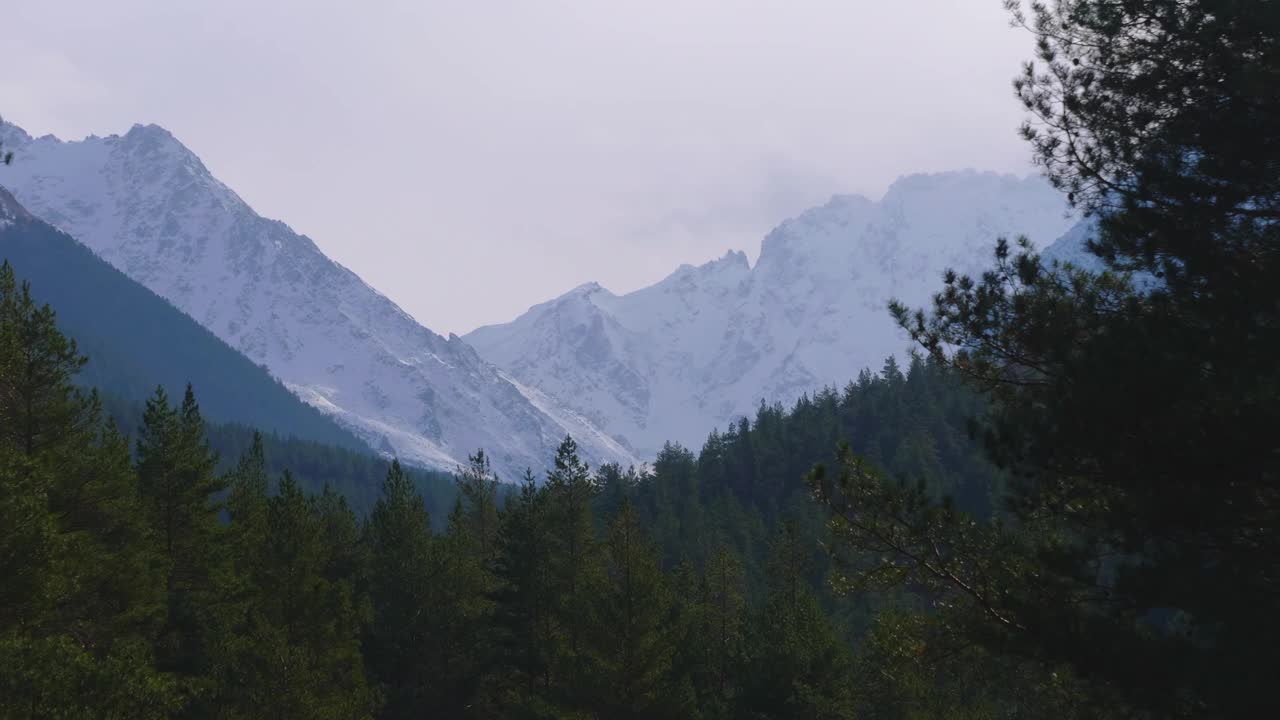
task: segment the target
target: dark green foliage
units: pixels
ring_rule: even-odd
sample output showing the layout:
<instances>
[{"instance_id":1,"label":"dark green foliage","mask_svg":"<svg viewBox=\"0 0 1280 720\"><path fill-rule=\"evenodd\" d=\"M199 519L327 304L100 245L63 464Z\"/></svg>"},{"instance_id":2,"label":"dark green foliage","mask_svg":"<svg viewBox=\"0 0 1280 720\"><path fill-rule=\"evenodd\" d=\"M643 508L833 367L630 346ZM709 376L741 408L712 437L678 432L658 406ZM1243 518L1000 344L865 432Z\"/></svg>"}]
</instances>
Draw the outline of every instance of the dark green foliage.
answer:
<instances>
[{"instance_id":1,"label":"dark green foliage","mask_svg":"<svg viewBox=\"0 0 1280 720\"><path fill-rule=\"evenodd\" d=\"M430 520L422 500L398 463L394 461L383 484L383 496L376 504L366 523L364 536L372 561L368 574L369 591L375 620L369 629L366 644L373 659L371 669L378 680L389 689L385 717L409 717L431 697L435 679L429 630L430 617L424 612L432 585L436 581Z\"/></svg>"},{"instance_id":2,"label":"dark green foliage","mask_svg":"<svg viewBox=\"0 0 1280 720\"><path fill-rule=\"evenodd\" d=\"M747 643L743 569L741 563L725 547L717 547L700 571L684 563L672 575L677 598L677 622L673 623L675 636L674 673L686 679L691 691L696 694L695 703L705 717L727 717L741 690Z\"/></svg>"},{"instance_id":3,"label":"dark green foliage","mask_svg":"<svg viewBox=\"0 0 1280 720\"><path fill-rule=\"evenodd\" d=\"M394 462L363 526L335 490L309 495L287 474L271 495L272 449L297 447L230 428L242 460L219 476L193 395L173 409L161 390L148 405L135 465L124 437L100 418L100 400L73 385L83 360L7 268L0 275L0 633L0 714L14 716L356 717L1031 718L1270 717L1276 715L1278 461L1271 429L1280 425L1276 153L1279 5L1241 0L1065 0L1033 4L1025 20L1039 37L1039 58L1016 86L1035 119L1026 133L1048 175L1100 221L1092 247L1109 268L1100 275L1041 264L1030 248L998 244L994 267L980 278L947 277L930 313L893 309L927 354L800 400L790 411L771 405L711 436L699 453L668 445L650 469L587 468L566 438L540 487L531 472L504 504L482 452L473 456L445 502L428 505L418 485ZM344 463L311 447L297 450L300 463ZM363 477L355 462L340 477Z\"/></svg>"},{"instance_id":4,"label":"dark green foliage","mask_svg":"<svg viewBox=\"0 0 1280 720\"><path fill-rule=\"evenodd\" d=\"M550 668L552 647L557 638L557 627L551 611L554 599L550 563L550 539L547 516L547 493L539 489L530 471L523 480L519 493L509 500L502 511L498 537L499 547L495 568L499 583L495 596L497 603L495 622L502 635L502 654L510 682L508 702L515 702L517 698L530 698L551 688Z\"/></svg>"},{"instance_id":5,"label":"dark green foliage","mask_svg":"<svg viewBox=\"0 0 1280 720\"><path fill-rule=\"evenodd\" d=\"M0 265L0 455L0 569L4 573L0 597L0 715L16 717L99 717L108 712L118 716L163 717L180 706L174 681L156 670L148 640L163 616L163 590L142 517L137 482L129 464L128 447L112 425L101 422L96 396L84 394L74 386L74 376L85 361L58 331L50 308L35 304L26 285L19 287L8 263Z\"/></svg>"},{"instance_id":6,"label":"dark green foliage","mask_svg":"<svg viewBox=\"0 0 1280 720\"><path fill-rule=\"evenodd\" d=\"M794 522L788 521L782 523L770 550L768 562L768 596L753 619L741 690L736 702L742 717L788 717L843 718L854 717L854 701L851 691L852 664L849 649L821 608L808 580L809 544L802 538Z\"/></svg>"},{"instance_id":7,"label":"dark green foliage","mask_svg":"<svg viewBox=\"0 0 1280 720\"><path fill-rule=\"evenodd\" d=\"M788 413L774 406L712 438L700 454L669 445L650 471L606 466L592 474L566 437L542 486L529 474L517 493L498 485L481 451L447 483L349 451L205 421L190 388L177 408L159 387L141 414L113 398L113 415L138 428L137 453L72 380L83 361L55 329L52 316L9 282L5 331L7 397L44 399L10 403L0 514L11 521L0 540L6 572L4 622L52 630L4 634L0 660L14 667L26 657L34 675L10 672L18 703L72 714L113 707L143 717L418 716L424 707L451 717L746 717L793 714L847 716L855 665L846 643L871 625L872 602L842 607L826 588L822 520L798 476L852 430L861 448L900 472L926 480L930 498L971 486L989 469L965 442L961 418L976 403L934 364L917 360L905 375L891 366L845 390L803 399ZM918 470L939 464L958 467L963 483ZM383 471L382 493L369 503L367 475ZM307 470L310 495L277 455ZM343 493L371 508L362 526ZM9 372L31 357L42 372Z\"/></svg>"},{"instance_id":8,"label":"dark green foliage","mask_svg":"<svg viewBox=\"0 0 1280 720\"><path fill-rule=\"evenodd\" d=\"M657 550L647 536L633 507L625 502L611 523L605 542L607 579L596 603L595 636L591 639L596 705L601 715L617 718L679 717L678 697L669 696L668 689L674 653L674 638L668 625L673 601L662 573Z\"/></svg>"},{"instance_id":9,"label":"dark green foliage","mask_svg":"<svg viewBox=\"0 0 1280 720\"><path fill-rule=\"evenodd\" d=\"M1048 176L1099 222L1090 246L1108 268L1098 276L1070 267L1045 267L1027 244L999 243L992 269L977 279L949 275L929 314L895 307L899 320L934 359L970 378L992 401L980 427L988 454L1008 472L997 517L989 521L882 478L850 456L842 461L838 479L815 476L815 485L836 512L836 527L857 579L896 579L925 586L948 613L942 630L1001 661L1083 680L1092 714L1108 711L1154 717L1262 717L1276 714L1277 599L1280 456L1270 429L1280 424L1280 282L1280 194L1277 190L1280 53L1280 5L1227 0L1064 0L1033 4L1023 19L1038 36L1037 57L1016 85L1034 119L1025 132Z\"/></svg>"},{"instance_id":10,"label":"dark green foliage","mask_svg":"<svg viewBox=\"0 0 1280 720\"><path fill-rule=\"evenodd\" d=\"M828 562L817 546L827 517L810 500L810 488L796 481L816 464L835 462L838 445L845 440L859 457L876 458L874 465L890 475L922 486L930 498L948 498L953 505L989 514L992 490L1001 479L968 434L969 419L984 408L976 393L958 385L942 366L931 360L913 359L905 373L889 362L881 375L865 371L841 393L829 389L799 400L788 413L778 406L761 406L755 422L741 421L724 433L713 432L697 456L678 446L665 447L648 475L616 484L633 502L661 548L665 567L672 568L685 559L700 567L716 548L725 547L744 562L748 597L760 600L765 594L766 558L776 525L788 517L807 538L807 584L821 586ZM840 612L851 611L865 624L866 612L841 605ZM610 486L606 482L601 503L607 500ZM829 610L837 610L836 604L823 600Z\"/></svg>"},{"instance_id":11,"label":"dark green foliage","mask_svg":"<svg viewBox=\"0 0 1280 720\"><path fill-rule=\"evenodd\" d=\"M595 603L603 582L603 562L592 512L592 502L598 491L598 486L587 465L578 458L575 441L567 436L557 450L552 470L547 473L545 491L548 495L546 521L549 543L550 590L555 602L552 607L553 620L563 635L562 641L555 646L551 661L550 674L554 682L564 687L581 688L587 681L587 633L596 611Z\"/></svg>"},{"instance_id":12,"label":"dark green foliage","mask_svg":"<svg viewBox=\"0 0 1280 720\"><path fill-rule=\"evenodd\" d=\"M5 396L32 400L8 403L0 498L0 561L13 581L3 586L0 650L12 713L87 715L104 708L139 717L417 717L426 708L448 717L671 717L848 716L856 666L846 642L870 624L868 608L840 609L824 584L826 558L817 547L825 530L798 477L848 428L911 473L942 456L977 476L985 466L965 452L957 419L972 402L932 364L916 361L905 376L891 368L846 390L800 401L791 412L763 406L757 419L714 436L699 455L668 446L651 471L606 466L593 475L566 437L542 486L529 473L515 494L499 485L481 451L450 482L446 515L434 528L421 482L393 461L363 526L344 497L327 483L310 495L287 469L274 481L280 453L313 472L311 487L328 478L360 478L380 461L346 451L205 422L190 388L177 408L159 387L140 416L136 453L72 380L83 362L43 310L10 281L5 287ZM10 372L32 357L40 372ZM231 448L237 455L220 463L213 447ZM138 418L123 401L116 416Z\"/></svg>"},{"instance_id":13,"label":"dark green foliage","mask_svg":"<svg viewBox=\"0 0 1280 720\"><path fill-rule=\"evenodd\" d=\"M317 494L327 485L343 496L357 514L362 516L371 511L380 494L390 461L364 452L273 433L263 433L240 423L206 423L206 435L210 446L219 456L219 472L234 471L236 460L251 451L256 436L264 447L264 468L269 480L269 490L274 488L274 482L287 468L302 488ZM436 530L443 530L448 513L458 495L458 487L453 474L405 466L403 470L423 498ZM105 411L123 428L136 428L142 423L143 407L106 393L102 398ZM509 485L499 485L496 491L500 500L513 490Z\"/></svg>"},{"instance_id":14,"label":"dark green foliage","mask_svg":"<svg viewBox=\"0 0 1280 720\"><path fill-rule=\"evenodd\" d=\"M1047 176L1081 208L1098 216L1103 230L1091 245L1115 269L1144 271L1160 277L1174 299L1196 295L1219 313L1231 303L1238 310L1267 307L1273 297L1280 179L1275 171L1280 158L1280 140L1275 129L1280 113L1280 63L1275 44L1280 31L1280 10L1275 3L1252 0L1066 0L1033 4L1028 13L1009 0L1017 20L1035 32L1038 52L1015 83L1018 96L1032 116L1023 130Z\"/></svg>"},{"instance_id":15,"label":"dark green foliage","mask_svg":"<svg viewBox=\"0 0 1280 720\"><path fill-rule=\"evenodd\" d=\"M498 479L491 469L483 450L478 450L475 455L470 456L468 468L459 468L457 480L461 506L456 533L461 535L474 546L472 550L478 554L485 564L491 564L498 548L498 539L500 487Z\"/></svg>"},{"instance_id":16,"label":"dark green foliage","mask_svg":"<svg viewBox=\"0 0 1280 720\"><path fill-rule=\"evenodd\" d=\"M148 403L137 443L137 474L142 518L147 526L167 602L154 644L158 668L179 678L186 696L199 708L212 700L209 681L216 644L224 628L219 616L221 583L227 570L227 556L223 549L224 532L217 518L221 509L214 496L224 488L223 479L214 473L216 458L204 440L204 422L189 386L179 407L171 407L162 387Z\"/></svg>"},{"instance_id":17,"label":"dark green foliage","mask_svg":"<svg viewBox=\"0 0 1280 720\"><path fill-rule=\"evenodd\" d=\"M262 433L261 437L266 457L266 471L270 477L279 477L287 468L300 486L312 493L320 493L327 485L344 497L357 515L362 516L369 513L380 496L380 488L391 461L374 456L369 453L273 433ZM453 474L413 467L402 467L402 471L422 498L437 531L444 529L448 513L458 496L458 489ZM229 470L233 461L251 448L256 431L251 427L239 424L209 424L208 429L209 442L222 459L221 470ZM505 485L495 489L500 500L510 489Z\"/></svg>"},{"instance_id":18,"label":"dark green foliage","mask_svg":"<svg viewBox=\"0 0 1280 720\"><path fill-rule=\"evenodd\" d=\"M335 556L352 549L358 538L350 532L331 537L323 533L343 527L354 529L354 517L339 507L322 508L315 497L306 497L287 473L280 481L277 495L265 500L266 511L263 541L255 550L260 553L246 573L248 597L240 612L235 648L217 705L219 714L228 717L253 717L368 718L377 707L377 696L367 684L360 642L362 616L354 594L356 569Z\"/></svg>"}]
</instances>

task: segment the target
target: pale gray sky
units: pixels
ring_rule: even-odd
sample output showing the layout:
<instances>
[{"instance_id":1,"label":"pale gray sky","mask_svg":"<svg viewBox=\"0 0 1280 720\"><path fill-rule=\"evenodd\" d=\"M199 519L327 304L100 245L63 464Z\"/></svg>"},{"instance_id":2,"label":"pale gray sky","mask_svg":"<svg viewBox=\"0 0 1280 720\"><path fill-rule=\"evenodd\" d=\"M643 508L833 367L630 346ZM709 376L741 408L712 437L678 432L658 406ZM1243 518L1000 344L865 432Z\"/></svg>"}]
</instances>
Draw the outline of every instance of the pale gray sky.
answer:
<instances>
[{"instance_id":1,"label":"pale gray sky","mask_svg":"<svg viewBox=\"0 0 1280 720\"><path fill-rule=\"evenodd\" d=\"M513 318L529 306L593 279L620 293L656 281L684 262L696 263L742 248L754 259L762 236L782 219L841 192L878 195L902 173L965 168L1029 173L1029 153L1015 132L1021 116L1009 82L1031 50L1031 37L1009 27L1000 0L350 0L8 0L0 17L0 112L36 136L51 132L65 139L124 132L135 122L165 125L261 214L284 220L437 332L458 332Z\"/></svg>"}]
</instances>

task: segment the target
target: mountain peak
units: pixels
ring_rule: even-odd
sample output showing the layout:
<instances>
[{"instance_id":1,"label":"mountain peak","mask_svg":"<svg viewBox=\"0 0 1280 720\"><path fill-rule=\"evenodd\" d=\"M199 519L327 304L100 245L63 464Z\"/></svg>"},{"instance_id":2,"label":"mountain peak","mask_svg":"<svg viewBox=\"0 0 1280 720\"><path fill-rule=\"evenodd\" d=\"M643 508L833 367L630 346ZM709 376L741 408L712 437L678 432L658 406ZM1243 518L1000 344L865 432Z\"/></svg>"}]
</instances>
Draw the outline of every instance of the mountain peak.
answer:
<instances>
[{"instance_id":1,"label":"mountain peak","mask_svg":"<svg viewBox=\"0 0 1280 720\"><path fill-rule=\"evenodd\" d=\"M153 123L135 123L125 134L126 137L150 137L174 139L173 134L163 127Z\"/></svg>"},{"instance_id":2,"label":"mountain peak","mask_svg":"<svg viewBox=\"0 0 1280 720\"><path fill-rule=\"evenodd\" d=\"M484 357L504 368L523 384L546 393L626 441L648 460L670 439L696 449L709 431L755 413L761 400L789 403L824 386L841 386L865 367L880 367L886 356L904 352L909 342L887 311L887 302L895 297L913 306L928 302L946 267L966 268L987 258L997 237L1023 233L1044 243L1066 230L1063 198L1045 182L994 173L960 172L902 177L883 201L857 195L839 195L782 223L766 237L754 266L737 250L700 265L684 264L656 284L590 306L580 302L535 307L511 324L485 327L466 337Z\"/></svg>"},{"instance_id":3,"label":"mountain peak","mask_svg":"<svg viewBox=\"0 0 1280 720\"><path fill-rule=\"evenodd\" d=\"M32 137L22 128L10 122L4 121L0 123L0 142L7 151L11 151L18 147L26 144L32 141Z\"/></svg>"},{"instance_id":4,"label":"mountain peak","mask_svg":"<svg viewBox=\"0 0 1280 720\"><path fill-rule=\"evenodd\" d=\"M391 447L405 461L448 469L464 462L467 454L482 446L505 475L545 464L566 432L580 439L583 455L592 462L639 462L584 418L516 383L481 358L464 339L436 335L282 222L263 218L209 172L197 156L163 126L138 123L123 134L72 141L29 141L11 170L0 174L22 204L38 217L67 231L112 265L166 299L256 363L264 365L292 391L376 447Z\"/></svg>"},{"instance_id":5,"label":"mountain peak","mask_svg":"<svg viewBox=\"0 0 1280 720\"><path fill-rule=\"evenodd\" d=\"M198 175L211 177L211 175L196 155L169 131L161 126L153 124L135 124L122 136L111 136L108 141L118 137L124 148L135 156L148 161L166 161L179 163Z\"/></svg>"},{"instance_id":6,"label":"mountain peak","mask_svg":"<svg viewBox=\"0 0 1280 720\"><path fill-rule=\"evenodd\" d=\"M658 285L677 279L683 279L688 280L715 277L726 277L732 280L747 276L750 272L751 266L744 251L730 249L723 255L717 258L698 265L687 263L682 263Z\"/></svg>"},{"instance_id":7,"label":"mountain peak","mask_svg":"<svg viewBox=\"0 0 1280 720\"><path fill-rule=\"evenodd\" d=\"M745 252L739 250L729 249L717 262L749 270L750 266Z\"/></svg>"},{"instance_id":8,"label":"mountain peak","mask_svg":"<svg viewBox=\"0 0 1280 720\"><path fill-rule=\"evenodd\" d=\"M161 126L153 124L134 124L123 136L117 136L127 145L139 148L151 148L178 151L184 154L194 156L192 152L168 130Z\"/></svg>"},{"instance_id":9,"label":"mountain peak","mask_svg":"<svg viewBox=\"0 0 1280 720\"><path fill-rule=\"evenodd\" d=\"M578 286L569 291L566 295L572 295L576 296L581 295L588 296L602 291L607 292L597 281L589 281Z\"/></svg>"}]
</instances>

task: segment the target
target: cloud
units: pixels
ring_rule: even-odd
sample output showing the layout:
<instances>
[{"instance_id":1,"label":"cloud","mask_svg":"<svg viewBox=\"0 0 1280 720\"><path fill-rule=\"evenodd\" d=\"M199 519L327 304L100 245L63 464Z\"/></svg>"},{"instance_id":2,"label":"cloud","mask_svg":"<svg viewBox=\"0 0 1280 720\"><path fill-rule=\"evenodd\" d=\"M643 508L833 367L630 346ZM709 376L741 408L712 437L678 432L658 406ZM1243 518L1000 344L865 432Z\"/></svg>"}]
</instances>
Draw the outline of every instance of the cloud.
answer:
<instances>
[{"instance_id":1,"label":"cloud","mask_svg":"<svg viewBox=\"0 0 1280 720\"><path fill-rule=\"evenodd\" d=\"M0 109L30 131L71 137L125 131L134 121L164 124L263 214L287 221L437 331L463 332L483 323L505 321L530 305L591 279L623 291L658 279L677 265L719 256L729 245L755 255L761 236L780 220L839 192L878 194L899 174L966 167L1025 172L1027 153L1014 134L1020 115L1008 85L1031 40L1008 28L998 0L914 0L910 4L845 0L521 1L351 2L225 0L215 3L49 1L23 4L5 23L21 41L0 46L0 63L24 69L0 82Z\"/></svg>"}]
</instances>

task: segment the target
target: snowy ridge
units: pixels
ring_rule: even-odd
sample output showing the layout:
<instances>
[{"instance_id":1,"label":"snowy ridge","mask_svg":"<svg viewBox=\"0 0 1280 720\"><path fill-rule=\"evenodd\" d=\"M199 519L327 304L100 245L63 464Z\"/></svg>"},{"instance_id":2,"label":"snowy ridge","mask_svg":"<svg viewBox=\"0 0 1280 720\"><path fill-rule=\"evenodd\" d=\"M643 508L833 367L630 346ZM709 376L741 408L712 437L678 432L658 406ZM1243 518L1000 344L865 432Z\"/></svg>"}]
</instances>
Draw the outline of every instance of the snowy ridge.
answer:
<instances>
[{"instance_id":1,"label":"snowy ridge","mask_svg":"<svg viewBox=\"0 0 1280 720\"><path fill-rule=\"evenodd\" d=\"M1043 250L1041 258L1043 264L1059 263L1092 273L1099 273L1111 269L1102 258L1092 253L1088 247L1089 240L1097 239L1099 231L1098 218L1087 218L1082 220L1054 242ZM1133 287L1141 292L1147 292L1163 287L1163 281L1150 273L1143 271L1129 273L1128 277Z\"/></svg>"},{"instance_id":2,"label":"snowy ridge","mask_svg":"<svg viewBox=\"0 0 1280 720\"><path fill-rule=\"evenodd\" d=\"M1060 237L1041 251L1041 259L1043 263L1068 263L1078 268L1094 272L1101 272L1105 267L1105 263L1097 256L1089 252L1087 243L1090 238L1096 235L1097 229L1096 220L1089 218L1080 221Z\"/></svg>"},{"instance_id":3,"label":"snowy ridge","mask_svg":"<svg viewBox=\"0 0 1280 720\"><path fill-rule=\"evenodd\" d=\"M0 229L12 224L17 221L23 220L31 218L30 213L20 204L16 200L11 193L2 186L0 186Z\"/></svg>"},{"instance_id":4,"label":"snowy ridge","mask_svg":"<svg viewBox=\"0 0 1280 720\"><path fill-rule=\"evenodd\" d=\"M636 458L580 416L511 382L457 336L442 337L425 328L349 270L327 258L311 240L278 221L262 218L206 169L201 161L162 127L137 125L124 134L66 142L51 136L32 138L14 125L0 126L0 141L15 153L15 163L4 171L3 181L32 213L68 232L123 272L174 304L242 353L266 367L303 400L331 414L380 451L412 462L451 470L482 446L505 478L512 479L527 467L544 468L564 434L572 433L592 464L609 461L635 464Z\"/></svg>"},{"instance_id":5,"label":"snowy ridge","mask_svg":"<svg viewBox=\"0 0 1280 720\"><path fill-rule=\"evenodd\" d=\"M559 400L623 442L643 458L652 458L667 439L698 448L713 427L724 428L737 417L753 414L761 401L791 403L804 393L848 382L864 367L878 369L888 355L905 353L909 342L889 317L886 304L893 297L919 307L940 288L946 267L973 273L987 264L996 237L1024 234L1043 247L1073 225L1061 195L1039 179L965 171L902 178L878 202L859 196L839 196L780 225L765 238L755 268L740 251L697 267L685 265L655 285L619 297L593 282L533 308L509 324L483 327L465 337L480 353L526 385Z\"/></svg>"}]
</instances>

